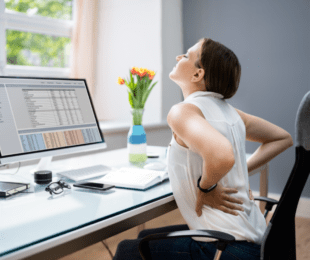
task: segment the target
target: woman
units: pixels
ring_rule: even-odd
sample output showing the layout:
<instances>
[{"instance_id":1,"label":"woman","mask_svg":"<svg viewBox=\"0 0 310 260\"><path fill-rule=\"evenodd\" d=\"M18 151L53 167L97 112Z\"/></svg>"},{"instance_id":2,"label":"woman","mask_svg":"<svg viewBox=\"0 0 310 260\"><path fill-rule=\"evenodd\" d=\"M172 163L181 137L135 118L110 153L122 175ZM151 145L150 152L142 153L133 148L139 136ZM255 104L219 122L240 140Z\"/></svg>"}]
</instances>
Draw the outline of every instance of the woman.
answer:
<instances>
[{"instance_id":1,"label":"woman","mask_svg":"<svg viewBox=\"0 0 310 260\"><path fill-rule=\"evenodd\" d=\"M173 193L179 209L187 225L172 226L141 231L137 240L124 240L119 245L114 259L141 259L138 248L139 243L144 236L154 233L167 232L178 230L201 229L222 231L233 235L237 240L233 243L228 245L221 256L220 260L237 259L260 259L260 249L263 235L266 228L266 223L264 217L259 208L255 203L250 190L248 178L248 173L269 161L293 145L293 140L289 133L277 126L267 121L236 109L225 101L230 98L237 92L241 75L241 67L235 54L225 46L208 38L202 38L184 55L177 56L178 63L169 76L182 89L184 101L177 104L172 107L167 117L167 121L173 133L171 142L168 148L168 172ZM216 251L216 239L193 237L151 241L149 245L153 259L213 259ZM263 143L246 162L245 140Z\"/></svg>"}]
</instances>

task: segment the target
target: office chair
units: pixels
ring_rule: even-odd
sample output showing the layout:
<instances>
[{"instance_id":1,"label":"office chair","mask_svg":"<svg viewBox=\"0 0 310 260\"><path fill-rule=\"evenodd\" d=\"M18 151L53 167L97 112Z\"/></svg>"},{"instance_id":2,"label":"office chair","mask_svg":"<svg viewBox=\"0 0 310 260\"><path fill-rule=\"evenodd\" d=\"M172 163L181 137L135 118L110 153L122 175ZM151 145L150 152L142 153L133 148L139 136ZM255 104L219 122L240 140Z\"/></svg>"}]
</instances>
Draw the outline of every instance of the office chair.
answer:
<instances>
[{"instance_id":1,"label":"office chair","mask_svg":"<svg viewBox=\"0 0 310 260\"><path fill-rule=\"evenodd\" d=\"M296 260L295 218L296 210L300 197L310 172L310 90L302 99L298 109L295 124L295 163L281 196L279 201L264 197L255 197L254 199L266 202L264 218L266 218L269 212L272 208L274 204L278 204L272 217L267 227L262 240L260 256L262 260L273 260L275 259ZM141 257L145 260L152 259L148 243L152 240L167 239L179 237L206 237L218 239L217 245L217 249L214 260L218 260L228 244L234 242L235 238L231 235L222 232L211 230L187 230L180 231L161 233L149 235L143 238L139 244L139 250Z\"/></svg>"}]
</instances>

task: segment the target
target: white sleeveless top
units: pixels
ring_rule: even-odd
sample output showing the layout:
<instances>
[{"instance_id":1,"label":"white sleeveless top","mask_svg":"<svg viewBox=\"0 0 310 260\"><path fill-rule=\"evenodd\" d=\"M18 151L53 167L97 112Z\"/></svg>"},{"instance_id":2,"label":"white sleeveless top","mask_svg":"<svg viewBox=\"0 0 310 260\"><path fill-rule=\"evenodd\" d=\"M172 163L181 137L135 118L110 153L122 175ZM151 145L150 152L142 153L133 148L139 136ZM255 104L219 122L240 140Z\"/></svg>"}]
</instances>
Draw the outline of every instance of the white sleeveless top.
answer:
<instances>
[{"instance_id":1,"label":"white sleeveless top","mask_svg":"<svg viewBox=\"0 0 310 260\"><path fill-rule=\"evenodd\" d=\"M172 133L172 139L167 152L167 161L169 178L175 200L180 211L184 219L191 230L195 230L204 229L225 232L234 236L236 240L244 240L258 244L261 244L263 236L267 226L264 217L259 208L254 201L249 199L249 185L245 146L246 137L245 126L242 119L234 108L224 100L222 95L218 93L206 91L198 91L189 95L182 103L190 103L196 105L201 111L208 122L231 142L234 151L235 163L231 170L219 181L224 187L234 188L238 190L238 193L229 193L230 196L243 200L243 205L237 204L244 208L244 212L237 211L241 216L235 216L217 209L212 208L206 205L202 206L202 214L199 218L195 210L198 190L197 183L198 178L202 175L203 163L202 157L198 154L178 144ZM217 241L216 239L206 238L192 237L195 241L210 242Z\"/></svg>"}]
</instances>

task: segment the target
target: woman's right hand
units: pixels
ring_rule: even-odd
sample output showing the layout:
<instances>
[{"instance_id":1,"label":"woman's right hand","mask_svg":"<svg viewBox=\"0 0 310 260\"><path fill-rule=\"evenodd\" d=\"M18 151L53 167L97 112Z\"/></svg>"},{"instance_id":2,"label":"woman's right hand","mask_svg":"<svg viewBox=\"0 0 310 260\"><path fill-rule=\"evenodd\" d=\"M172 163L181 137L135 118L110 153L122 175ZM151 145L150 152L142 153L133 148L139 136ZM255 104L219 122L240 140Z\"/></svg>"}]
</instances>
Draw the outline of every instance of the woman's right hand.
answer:
<instances>
[{"instance_id":1,"label":"woman's right hand","mask_svg":"<svg viewBox=\"0 0 310 260\"><path fill-rule=\"evenodd\" d=\"M238 191L237 189L231 188L227 188L223 187L220 183L217 183L217 186L211 192L207 193L202 192L199 188L197 194L196 210L195 208L198 217L200 217L202 213L202 207L203 205L207 205L211 207L211 208L215 208L224 212L230 214L237 216L239 215L237 211L236 210L244 211L244 209L240 206L236 204L243 204L243 201L239 199L230 196L229 193L237 193Z\"/></svg>"}]
</instances>

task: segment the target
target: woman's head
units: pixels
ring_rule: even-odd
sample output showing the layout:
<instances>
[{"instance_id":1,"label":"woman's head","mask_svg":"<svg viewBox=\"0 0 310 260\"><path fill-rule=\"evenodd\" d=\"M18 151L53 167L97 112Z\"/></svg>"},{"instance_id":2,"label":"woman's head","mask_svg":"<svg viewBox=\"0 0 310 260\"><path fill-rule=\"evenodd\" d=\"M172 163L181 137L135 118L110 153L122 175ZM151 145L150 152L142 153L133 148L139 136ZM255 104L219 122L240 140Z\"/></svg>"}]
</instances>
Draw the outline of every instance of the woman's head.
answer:
<instances>
[{"instance_id":1,"label":"woman's head","mask_svg":"<svg viewBox=\"0 0 310 260\"><path fill-rule=\"evenodd\" d=\"M207 38L202 38L192 47L188 51L186 55L180 55L176 57L178 63L171 73L169 75L170 79L176 82L183 90L184 96L196 91L209 91L219 93L223 95L225 100L231 98L236 92L240 83L241 71L241 66L235 54L231 50L220 43Z\"/></svg>"}]
</instances>

